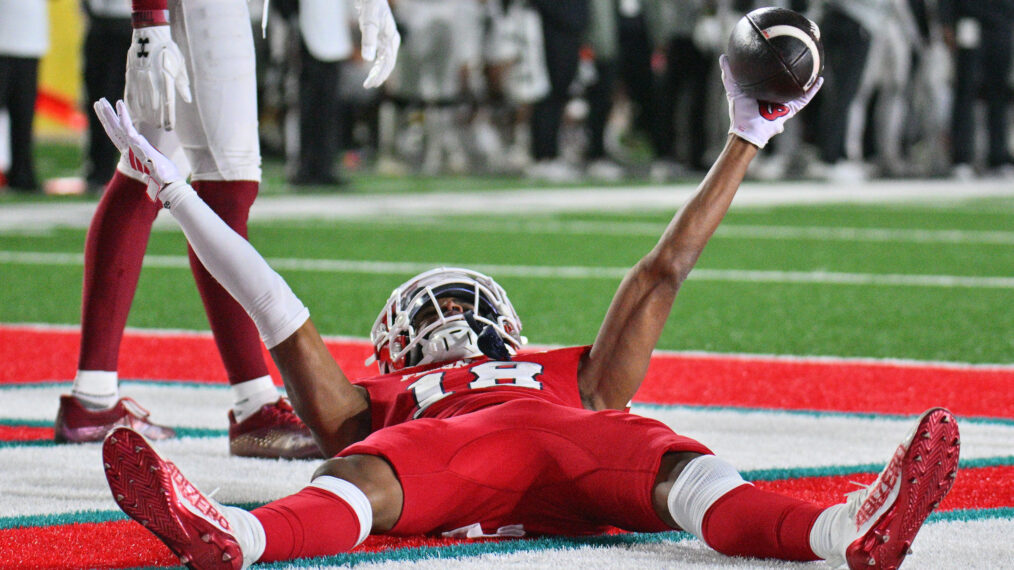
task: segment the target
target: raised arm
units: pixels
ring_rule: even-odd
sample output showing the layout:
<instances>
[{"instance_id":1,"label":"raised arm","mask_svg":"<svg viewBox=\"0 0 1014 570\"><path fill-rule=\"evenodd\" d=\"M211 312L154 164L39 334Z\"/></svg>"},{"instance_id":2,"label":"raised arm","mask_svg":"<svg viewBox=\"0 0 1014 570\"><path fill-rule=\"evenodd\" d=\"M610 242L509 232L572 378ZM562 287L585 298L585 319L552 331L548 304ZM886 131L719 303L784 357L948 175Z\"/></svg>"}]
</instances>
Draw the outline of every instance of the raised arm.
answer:
<instances>
[{"instance_id":1,"label":"raised arm","mask_svg":"<svg viewBox=\"0 0 1014 570\"><path fill-rule=\"evenodd\" d=\"M579 371L579 386L585 407L592 409L623 409L629 402L645 377L651 355L669 315L677 293L727 211L752 159L771 137L783 130L785 122L805 106L821 87L822 79L801 98L783 105L760 103L743 95L732 79L723 55L722 61L723 79L730 107L730 133L725 148L691 198L679 209L654 248L629 271L619 286L591 349Z\"/></svg>"},{"instance_id":2,"label":"raised arm","mask_svg":"<svg viewBox=\"0 0 1014 570\"><path fill-rule=\"evenodd\" d=\"M281 277L266 262L250 243L235 232L212 211L185 181L171 161L155 149L135 129L125 104L120 100L115 111L104 98L94 108L113 143L149 176L148 195L163 205L177 221L203 265L244 308L253 320L282 375L289 396L296 411L312 432L321 450L329 456L367 435L370 426L366 391L352 385L331 356L309 317L309 312Z\"/></svg>"}]
</instances>

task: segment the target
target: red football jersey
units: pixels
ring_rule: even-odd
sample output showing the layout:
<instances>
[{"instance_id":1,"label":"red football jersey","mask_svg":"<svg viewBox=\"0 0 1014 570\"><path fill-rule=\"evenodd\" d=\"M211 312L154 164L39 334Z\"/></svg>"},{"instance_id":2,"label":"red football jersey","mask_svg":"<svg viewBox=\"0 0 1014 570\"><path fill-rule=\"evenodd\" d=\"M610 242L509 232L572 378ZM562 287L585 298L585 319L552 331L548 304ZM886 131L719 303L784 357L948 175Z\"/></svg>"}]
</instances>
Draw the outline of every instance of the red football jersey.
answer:
<instances>
[{"instance_id":1,"label":"red football jersey","mask_svg":"<svg viewBox=\"0 0 1014 570\"><path fill-rule=\"evenodd\" d=\"M520 355L509 361L492 361L485 357L409 368L394 373L356 380L355 384L366 388L369 394L373 431L417 418L444 418L459 415L517 398L535 398L571 407L583 408L577 384L577 371L580 360L591 347L581 346Z\"/></svg>"}]
</instances>

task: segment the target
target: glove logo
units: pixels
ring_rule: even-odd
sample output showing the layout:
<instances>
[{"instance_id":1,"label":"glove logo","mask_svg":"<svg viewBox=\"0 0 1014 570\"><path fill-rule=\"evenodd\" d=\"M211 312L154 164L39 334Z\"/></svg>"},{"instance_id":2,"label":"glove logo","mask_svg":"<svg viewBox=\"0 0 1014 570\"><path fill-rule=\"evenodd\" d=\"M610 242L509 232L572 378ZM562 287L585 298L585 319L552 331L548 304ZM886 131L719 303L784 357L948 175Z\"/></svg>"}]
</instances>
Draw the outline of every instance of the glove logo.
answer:
<instances>
[{"instance_id":1,"label":"glove logo","mask_svg":"<svg viewBox=\"0 0 1014 570\"><path fill-rule=\"evenodd\" d=\"M142 37L137 39L139 46L137 53L139 58L143 58L148 56L150 52L146 51L147 45L150 41L150 39L146 37Z\"/></svg>"},{"instance_id":2,"label":"glove logo","mask_svg":"<svg viewBox=\"0 0 1014 570\"><path fill-rule=\"evenodd\" d=\"M760 101L758 102L760 115L765 119L769 121L773 121L781 117L786 116L789 112L789 108L784 105L768 102Z\"/></svg>"}]
</instances>

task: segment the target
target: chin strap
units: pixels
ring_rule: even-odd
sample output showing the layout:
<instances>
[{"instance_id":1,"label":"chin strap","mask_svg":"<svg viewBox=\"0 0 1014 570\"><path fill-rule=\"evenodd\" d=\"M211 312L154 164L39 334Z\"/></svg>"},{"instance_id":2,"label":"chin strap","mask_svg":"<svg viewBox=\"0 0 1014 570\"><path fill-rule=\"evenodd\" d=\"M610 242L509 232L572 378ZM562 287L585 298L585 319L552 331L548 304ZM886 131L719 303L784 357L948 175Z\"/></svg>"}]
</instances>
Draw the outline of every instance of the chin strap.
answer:
<instances>
[{"instance_id":1,"label":"chin strap","mask_svg":"<svg viewBox=\"0 0 1014 570\"><path fill-rule=\"evenodd\" d=\"M473 311L469 310L464 313L464 317L469 326L477 335L477 345L480 351L486 356L492 360L499 361L511 361L510 354L502 338L491 325L481 326L475 318Z\"/></svg>"}]
</instances>

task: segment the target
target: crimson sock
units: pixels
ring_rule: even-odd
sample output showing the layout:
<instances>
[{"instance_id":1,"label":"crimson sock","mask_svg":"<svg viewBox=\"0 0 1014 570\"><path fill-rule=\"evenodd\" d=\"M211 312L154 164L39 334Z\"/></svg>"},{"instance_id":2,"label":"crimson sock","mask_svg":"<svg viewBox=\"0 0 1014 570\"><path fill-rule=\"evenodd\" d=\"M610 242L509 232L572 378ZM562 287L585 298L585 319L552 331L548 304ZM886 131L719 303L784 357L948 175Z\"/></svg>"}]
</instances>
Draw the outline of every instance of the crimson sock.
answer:
<instances>
[{"instance_id":1,"label":"crimson sock","mask_svg":"<svg viewBox=\"0 0 1014 570\"><path fill-rule=\"evenodd\" d=\"M294 494L251 511L264 527L266 546L259 562L269 562L304 557L332 555L349 551L360 541L360 520L350 504L336 495L323 489L309 486Z\"/></svg>"},{"instance_id":2,"label":"crimson sock","mask_svg":"<svg viewBox=\"0 0 1014 570\"><path fill-rule=\"evenodd\" d=\"M257 328L244 309L211 275L200 262L192 247L188 247L190 265L230 384L234 385L248 380L268 375L267 366L262 356L261 341ZM248 235L247 226L249 211L258 192L258 181L194 181L192 185L196 192L225 223L245 239Z\"/></svg>"},{"instance_id":3,"label":"crimson sock","mask_svg":"<svg viewBox=\"0 0 1014 570\"><path fill-rule=\"evenodd\" d=\"M703 520L702 530L707 545L726 555L806 561L818 559L810 547L810 530L823 508L808 502L760 490L752 485L742 485L727 493L715 502L707 512Z\"/></svg>"},{"instance_id":4,"label":"crimson sock","mask_svg":"<svg viewBox=\"0 0 1014 570\"><path fill-rule=\"evenodd\" d=\"M83 289L82 293L81 342L78 365L78 370L117 371L118 353L129 311L136 288L152 224L160 208L147 197L145 184L116 171L105 190L92 219L85 241Z\"/></svg>"}]
</instances>

